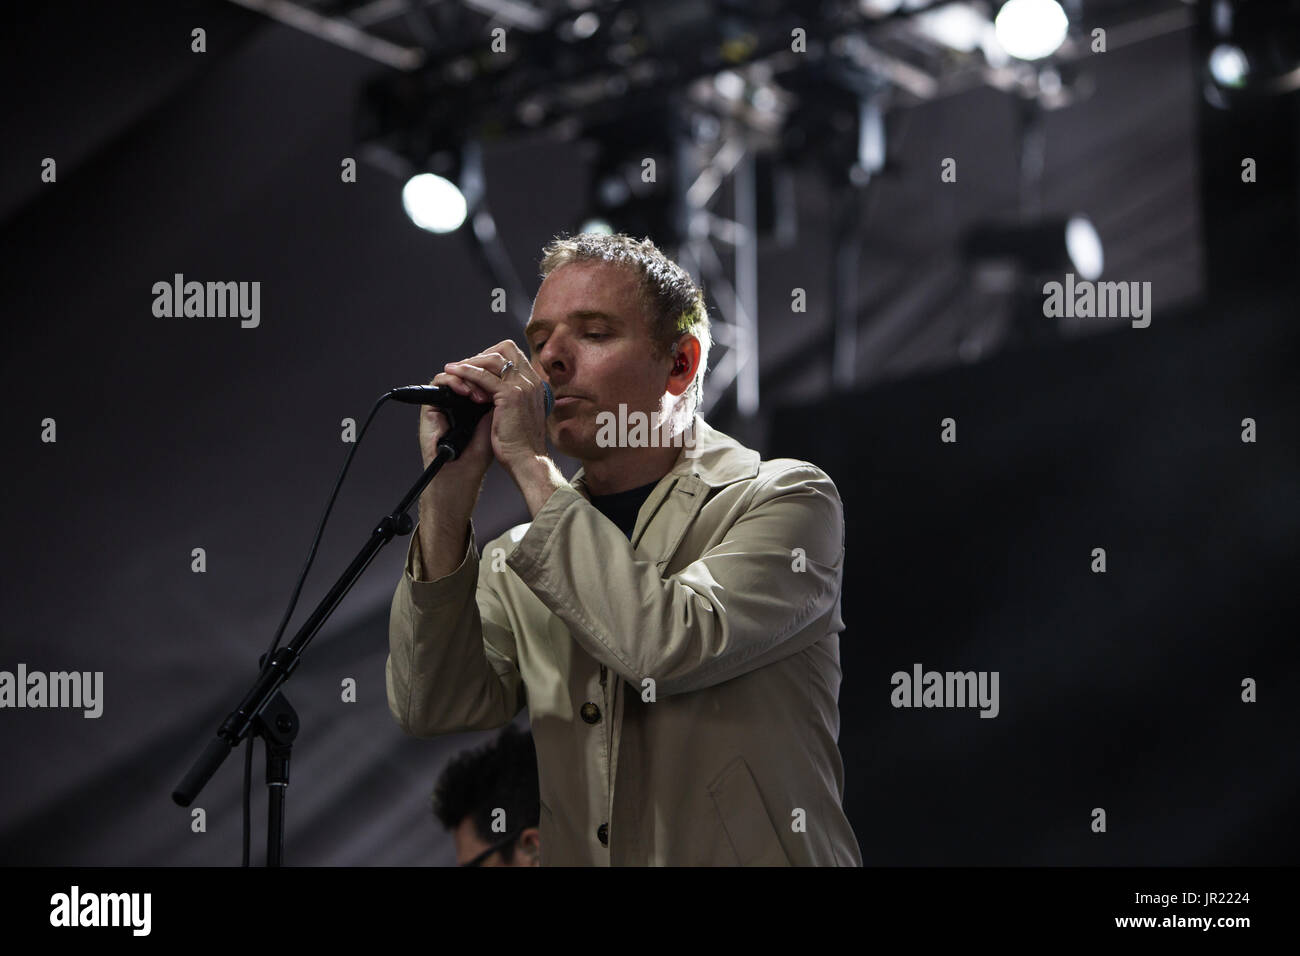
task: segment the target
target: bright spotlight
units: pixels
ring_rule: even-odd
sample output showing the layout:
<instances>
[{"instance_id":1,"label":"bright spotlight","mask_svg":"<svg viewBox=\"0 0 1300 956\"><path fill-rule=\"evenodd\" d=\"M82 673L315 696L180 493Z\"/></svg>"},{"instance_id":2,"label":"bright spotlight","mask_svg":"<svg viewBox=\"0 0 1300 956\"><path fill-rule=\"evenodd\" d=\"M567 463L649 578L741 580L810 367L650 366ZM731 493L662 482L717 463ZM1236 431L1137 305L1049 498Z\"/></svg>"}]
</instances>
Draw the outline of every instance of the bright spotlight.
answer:
<instances>
[{"instance_id":1,"label":"bright spotlight","mask_svg":"<svg viewBox=\"0 0 1300 956\"><path fill-rule=\"evenodd\" d=\"M1091 281L1096 279L1102 274L1104 261L1102 245L1099 235L1090 220L1082 216L1074 216L1067 221L1065 239L1068 255L1078 274L1083 278Z\"/></svg>"},{"instance_id":2,"label":"bright spotlight","mask_svg":"<svg viewBox=\"0 0 1300 956\"><path fill-rule=\"evenodd\" d=\"M607 220L599 218L592 218L585 221L579 226L579 234L590 233L594 233L610 235L614 234L614 230L611 224Z\"/></svg>"},{"instance_id":3,"label":"bright spotlight","mask_svg":"<svg viewBox=\"0 0 1300 956\"><path fill-rule=\"evenodd\" d=\"M1245 52L1239 47L1226 44L1221 44L1213 48L1209 56L1208 64L1211 75L1220 86L1231 88L1239 88L1245 86L1245 80L1249 67Z\"/></svg>"},{"instance_id":4,"label":"bright spotlight","mask_svg":"<svg viewBox=\"0 0 1300 956\"><path fill-rule=\"evenodd\" d=\"M451 232L462 226L467 214L467 203L461 191L455 184L440 176L430 173L423 173L411 177L402 189L403 208L414 224L427 231L442 234Z\"/></svg>"},{"instance_id":5,"label":"bright spotlight","mask_svg":"<svg viewBox=\"0 0 1300 956\"><path fill-rule=\"evenodd\" d=\"M1067 37L1069 22L1067 16L1057 0L1009 0L998 13L994 25L997 40L1006 52L1016 58L1029 61L1041 59L1054 53Z\"/></svg>"}]
</instances>

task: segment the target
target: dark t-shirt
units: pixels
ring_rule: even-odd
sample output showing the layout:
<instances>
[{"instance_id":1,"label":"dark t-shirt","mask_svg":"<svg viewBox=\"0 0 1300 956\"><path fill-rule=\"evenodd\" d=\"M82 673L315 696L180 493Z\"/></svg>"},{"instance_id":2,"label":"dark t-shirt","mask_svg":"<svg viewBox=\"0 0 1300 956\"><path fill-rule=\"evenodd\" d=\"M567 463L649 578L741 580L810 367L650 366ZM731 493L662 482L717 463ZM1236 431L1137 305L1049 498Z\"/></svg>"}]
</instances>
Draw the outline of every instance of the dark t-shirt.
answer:
<instances>
[{"instance_id":1,"label":"dark t-shirt","mask_svg":"<svg viewBox=\"0 0 1300 956\"><path fill-rule=\"evenodd\" d=\"M648 484L621 492L605 495L588 495L594 507L613 522L630 540L640 508L658 483L657 480Z\"/></svg>"}]
</instances>

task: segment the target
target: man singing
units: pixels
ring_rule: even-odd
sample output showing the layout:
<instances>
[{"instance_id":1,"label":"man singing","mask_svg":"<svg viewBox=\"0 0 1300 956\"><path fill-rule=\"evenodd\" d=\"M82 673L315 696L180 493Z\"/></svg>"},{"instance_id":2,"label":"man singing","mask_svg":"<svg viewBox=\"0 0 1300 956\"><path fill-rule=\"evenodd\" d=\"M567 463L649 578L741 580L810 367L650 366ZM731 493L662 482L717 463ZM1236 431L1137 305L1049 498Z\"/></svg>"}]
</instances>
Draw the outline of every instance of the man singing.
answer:
<instances>
[{"instance_id":1,"label":"man singing","mask_svg":"<svg viewBox=\"0 0 1300 956\"><path fill-rule=\"evenodd\" d=\"M844 529L841 501L832 480L812 464L788 459L765 461L697 415L711 335L703 295L688 275L646 239L585 234L550 242L541 263L542 281L525 334L529 355L507 340L447 367L431 381L492 406L463 455L442 469L421 495L418 523L391 608L386 694L394 717L409 734L425 736L502 727L526 705L538 754L541 865L862 865L858 844L842 809L843 767L837 744ZM517 485L532 518L477 549L471 517L487 468L494 458ZM448 423L439 410L423 406L418 439L426 468ZM547 440L583 465L570 483L547 454ZM545 416L543 381L556 396L553 414Z\"/></svg>"}]
</instances>

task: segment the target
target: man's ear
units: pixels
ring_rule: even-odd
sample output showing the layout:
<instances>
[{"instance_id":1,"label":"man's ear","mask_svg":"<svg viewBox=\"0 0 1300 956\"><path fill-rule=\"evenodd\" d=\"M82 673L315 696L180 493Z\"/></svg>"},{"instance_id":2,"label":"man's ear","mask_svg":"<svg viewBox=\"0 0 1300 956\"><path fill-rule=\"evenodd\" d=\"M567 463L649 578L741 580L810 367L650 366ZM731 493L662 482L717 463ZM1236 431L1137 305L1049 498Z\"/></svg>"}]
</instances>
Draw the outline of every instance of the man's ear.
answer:
<instances>
[{"instance_id":1,"label":"man's ear","mask_svg":"<svg viewBox=\"0 0 1300 956\"><path fill-rule=\"evenodd\" d=\"M539 865L540 859L540 832L538 828L530 827L522 830L517 848L517 853L523 853L529 865Z\"/></svg>"},{"instance_id":2,"label":"man's ear","mask_svg":"<svg viewBox=\"0 0 1300 956\"><path fill-rule=\"evenodd\" d=\"M678 396L685 392L695 378L700 362L700 344L694 335L686 334L674 345L673 360L666 389L671 395Z\"/></svg>"}]
</instances>

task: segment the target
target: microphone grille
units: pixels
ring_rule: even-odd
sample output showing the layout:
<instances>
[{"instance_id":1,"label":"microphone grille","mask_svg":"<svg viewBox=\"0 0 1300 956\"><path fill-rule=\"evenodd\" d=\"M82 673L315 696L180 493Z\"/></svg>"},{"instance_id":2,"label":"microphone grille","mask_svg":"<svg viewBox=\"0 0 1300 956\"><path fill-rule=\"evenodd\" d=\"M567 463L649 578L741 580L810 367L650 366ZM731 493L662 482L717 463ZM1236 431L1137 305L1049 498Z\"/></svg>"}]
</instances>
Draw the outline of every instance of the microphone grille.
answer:
<instances>
[{"instance_id":1,"label":"microphone grille","mask_svg":"<svg viewBox=\"0 0 1300 956\"><path fill-rule=\"evenodd\" d=\"M549 383L543 382L543 386L545 399L545 417L549 417L553 410L555 402L554 395Z\"/></svg>"}]
</instances>

